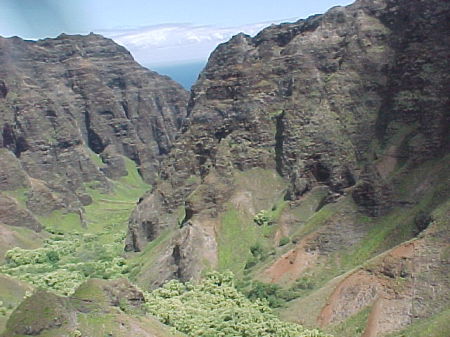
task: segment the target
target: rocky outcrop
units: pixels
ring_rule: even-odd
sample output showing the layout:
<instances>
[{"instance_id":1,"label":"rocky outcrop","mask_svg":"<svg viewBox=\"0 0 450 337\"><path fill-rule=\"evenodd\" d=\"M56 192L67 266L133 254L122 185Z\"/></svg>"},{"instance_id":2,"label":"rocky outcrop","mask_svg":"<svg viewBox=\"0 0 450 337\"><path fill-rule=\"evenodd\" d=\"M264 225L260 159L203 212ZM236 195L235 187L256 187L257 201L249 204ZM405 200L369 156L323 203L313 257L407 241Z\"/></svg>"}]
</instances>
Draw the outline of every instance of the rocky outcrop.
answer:
<instances>
[{"instance_id":1,"label":"rocky outcrop","mask_svg":"<svg viewBox=\"0 0 450 337\"><path fill-rule=\"evenodd\" d=\"M0 223L12 226L25 227L33 230L37 232L41 231L42 227L41 225L31 212L27 209L23 207L13 198L4 195L0 195Z\"/></svg>"},{"instance_id":2,"label":"rocky outcrop","mask_svg":"<svg viewBox=\"0 0 450 337\"><path fill-rule=\"evenodd\" d=\"M353 190L352 193L353 200L359 205L363 212L365 212L372 216L377 216L387 212L389 210L390 192L390 186L384 180L377 170L369 165L364 168L360 176L360 180Z\"/></svg>"},{"instance_id":3,"label":"rocky outcrop","mask_svg":"<svg viewBox=\"0 0 450 337\"><path fill-rule=\"evenodd\" d=\"M99 35L71 36L63 34L57 38L35 41L25 41L18 38L0 38L0 184L2 191L23 188L31 188L29 203L33 211L40 208L40 201L53 193L55 202L42 208L40 213L47 213L55 208L76 209L90 202L84 192L84 182L97 181L100 187L107 190L110 186L107 178L115 179L128 173L122 156L128 157L136 163L143 178L151 183L157 174L159 158L169 151L186 112L187 92L178 84L166 77L161 76L138 65L126 49Z\"/></svg>"},{"instance_id":4,"label":"rocky outcrop","mask_svg":"<svg viewBox=\"0 0 450 337\"><path fill-rule=\"evenodd\" d=\"M200 198L191 197L200 190L208 190L209 175L220 176L226 186L233 186L232 172L249 170L256 167L275 170L289 183L285 199L296 201L316 186L327 186L331 197L324 200L329 202L350 191L361 211L373 216L384 214L392 205L389 175L395 168L413 166L448 152L448 96L444 89L448 88L449 32L449 5L441 1L372 0L360 0L349 6L333 8L326 13L292 23L270 26L254 37L240 34L218 47L211 55L206 67L193 87L188 108L188 118L172 151L162 164L160 178L152 193L139 204L131 219L127 249L139 250L165 228L176 225L176 210L180 207L199 209L198 205L209 204L208 211L219 210L227 199L226 194L220 201L203 192Z\"/></svg>"}]
</instances>

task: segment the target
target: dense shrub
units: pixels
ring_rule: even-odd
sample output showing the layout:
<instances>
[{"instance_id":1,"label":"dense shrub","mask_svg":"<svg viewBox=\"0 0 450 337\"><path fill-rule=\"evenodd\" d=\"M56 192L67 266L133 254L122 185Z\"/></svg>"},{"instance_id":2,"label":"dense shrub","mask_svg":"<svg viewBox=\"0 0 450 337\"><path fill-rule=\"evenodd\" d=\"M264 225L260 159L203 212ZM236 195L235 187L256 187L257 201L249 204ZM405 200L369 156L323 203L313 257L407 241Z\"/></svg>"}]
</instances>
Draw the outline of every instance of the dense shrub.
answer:
<instances>
[{"instance_id":1,"label":"dense shrub","mask_svg":"<svg viewBox=\"0 0 450 337\"><path fill-rule=\"evenodd\" d=\"M263 210L259 212L254 216L253 220L257 225L262 226L267 225L271 225L273 221L268 211L264 210Z\"/></svg>"},{"instance_id":2,"label":"dense shrub","mask_svg":"<svg viewBox=\"0 0 450 337\"><path fill-rule=\"evenodd\" d=\"M5 256L7 264L1 267L0 271L28 282L36 286L64 295L70 295L82 282L91 277L107 279L112 279L126 275L129 270L125 259L120 256L122 252L122 241L116 240L111 244L101 244L98 239L102 235L80 234L67 234L63 235L54 235L45 242L42 248L28 250L16 247L8 251Z\"/></svg>"},{"instance_id":3,"label":"dense shrub","mask_svg":"<svg viewBox=\"0 0 450 337\"><path fill-rule=\"evenodd\" d=\"M328 336L317 330L308 330L299 325L281 321L273 314L266 301L257 300L252 301L247 298L234 287L234 276L230 273L221 274L217 272L212 272L204 279L198 283L183 283L174 280L168 282L162 287L146 294L146 307L149 313L155 316L163 323L174 327L179 331L193 337L218 337L223 336L258 337L319 337Z\"/></svg>"},{"instance_id":4,"label":"dense shrub","mask_svg":"<svg viewBox=\"0 0 450 337\"><path fill-rule=\"evenodd\" d=\"M237 289L243 293L246 297L253 301L258 300L262 300L267 301L267 303L270 307L275 308L284 306L286 302L299 297L300 294L294 289L283 289L278 285L269 283L265 283L258 281L242 281L237 284Z\"/></svg>"}]
</instances>

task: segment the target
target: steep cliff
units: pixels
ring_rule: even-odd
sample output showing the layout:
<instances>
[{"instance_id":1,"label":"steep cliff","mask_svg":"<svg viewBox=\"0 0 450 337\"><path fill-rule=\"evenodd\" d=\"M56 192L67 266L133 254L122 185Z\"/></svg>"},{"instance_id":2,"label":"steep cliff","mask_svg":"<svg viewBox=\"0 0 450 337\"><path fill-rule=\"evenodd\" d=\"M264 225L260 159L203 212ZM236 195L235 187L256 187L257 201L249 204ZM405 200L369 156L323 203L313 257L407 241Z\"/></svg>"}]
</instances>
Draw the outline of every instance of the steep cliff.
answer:
<instances>
[{"instance_id":1,"label":"steep cliff","mask_svg":"<svg viewBox=\"0 0 450 337\"><path fill-rule=\"evenodd\" d=\"M241 33L216 48L192 90L186 120L171 152L161 165L160 176L153 189L135 209L130 220L126 249L130 251L143 251L143 261L134 279L143 287L154 287L171 278L187 279L200 277L202 271L209 268L232 269L235 273L290 287L305 277L313 277L318 288L378 255L416 236L430 226L430 233L436 231L435 214L440 214L440 223L449 223L445 202L448 198L449 104L449 32L450 6L446 1L360 0L347 7L335 7L326 13L293 23L269 26L253 38ZM440 303L424 316L430 317L448 306L449 300L444 295L450 288L445 277L447 241L441 239L438 254L446 255L435 265L439 272L436 294L423 301L429 304L439 297ZM339 318L322 321L317 313L312 319L326 326L343 322L368 308L394 286L379 281L376 287L386 289L375 292L350 311L344 311ZM399 308L397 319L376 330L366 329L365 336L381 335L408 325L418 316ZM255 247L262 247L266 254L255 254ZM442 225L439 230L448 235L448 226ZM415 302L417 298L409 294L406 301ZM419 273L428 283L434 278Z\"/></svg>"},{"instance_id":2,"label":"steep cliff","mask_svg":"<svg viewBox=\"0 0 450 337\"><path fill-rule=\"evenodd\" d=\"M35 41L25 41L19 38L0 38L0 186L2 193L0 207L8 208L8 212L1 212L0 223L8 225L18 225L40 229L36 216L47 215L56 210L76 212L93 201L84 188L87 183L96 183L96 188L105 191L110 190L112 186L109 179L117 179L127 175L126 158L133 160L144 180L151 183L155 178L160 157L169 151L186 112L188 93L173 81L148 70L137 64L126 49L99 35L71 36L62 34L58 38ZM24 197L16 202L12 198L19 193Z\"/></svg>"}]
</instances>

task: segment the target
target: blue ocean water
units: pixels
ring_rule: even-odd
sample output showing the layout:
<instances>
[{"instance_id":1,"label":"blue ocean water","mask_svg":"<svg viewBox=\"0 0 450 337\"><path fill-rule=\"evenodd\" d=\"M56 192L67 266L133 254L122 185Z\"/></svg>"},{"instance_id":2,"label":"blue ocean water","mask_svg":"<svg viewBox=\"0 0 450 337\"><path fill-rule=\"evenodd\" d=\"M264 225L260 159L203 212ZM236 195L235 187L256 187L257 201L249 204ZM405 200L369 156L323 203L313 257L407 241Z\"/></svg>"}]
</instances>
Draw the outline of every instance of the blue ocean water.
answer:
<instances>
[{"instance_id":1,"label":"blue ocean water","mask_svg":"<svg viewBox=\"0 0 450 337\"><path fill-rule=\"evenodd\" d=\"M146 67L162 75L166 75L170 77L174 80L181 84L186 90L190 90L191 86L194 84L197 79L199 74L206 64L206 61L197 61L197 62L178 64L155 66L156 65Z\"/></svg>"}]
</instances>

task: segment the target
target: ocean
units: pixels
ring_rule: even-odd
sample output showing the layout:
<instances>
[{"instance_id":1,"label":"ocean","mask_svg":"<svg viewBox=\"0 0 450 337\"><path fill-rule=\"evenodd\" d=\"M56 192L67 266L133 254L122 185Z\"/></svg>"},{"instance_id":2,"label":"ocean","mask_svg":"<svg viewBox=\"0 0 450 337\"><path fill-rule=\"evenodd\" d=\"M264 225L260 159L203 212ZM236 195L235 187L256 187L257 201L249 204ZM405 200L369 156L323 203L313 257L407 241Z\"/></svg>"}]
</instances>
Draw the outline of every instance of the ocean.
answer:
<instances>
[{"instance_id":1,"label":"ocean","mask_svg":"<svg viewBox=\"0 0 450 337\"><path fill-rule=\"evenodd\" d=\"M149 69L158 73L162 75L166 75L170 77L174 80L181 84L186 90L190 90L191 86L194 84L197 79L199 74L206 64L206 61L198 61L196 62L179 64L165 65L161 65L145 66Z\"/></svg>"}]
</instances>

